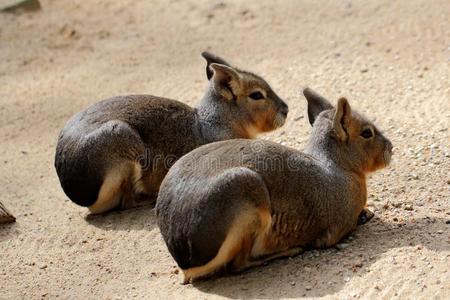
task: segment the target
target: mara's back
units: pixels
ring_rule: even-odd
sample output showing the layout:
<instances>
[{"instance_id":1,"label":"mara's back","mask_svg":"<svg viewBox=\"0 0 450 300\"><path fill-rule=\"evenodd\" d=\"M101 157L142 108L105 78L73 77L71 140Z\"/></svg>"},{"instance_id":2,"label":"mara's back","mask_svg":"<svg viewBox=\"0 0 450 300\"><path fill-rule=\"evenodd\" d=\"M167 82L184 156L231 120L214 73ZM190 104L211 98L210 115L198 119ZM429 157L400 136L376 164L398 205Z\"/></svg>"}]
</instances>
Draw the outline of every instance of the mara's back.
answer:
<instances>
[{"instance_id":1,"label":"mara's back","mask_svg":"<svg viewBox=\"0 0 450 300\"><path fill-rule=\"evenodd\" d=\"M173 200L184 204L203 200L197 197L190 197L190 194L198 194L194 189L211 186L211 180L215 180L219 176L228 170L236 168L247 168L260 176L270 193L273 200L271 204L274 210L290 210L297 214L307 209L303 206L318 195L314 192L328 193L329 197L325 200L331 202L337 186L340 190L339 194L350 184L349 175L333 164L321 161L312 156L294 149L270 141L262 140L235 139L231 140L212 143L198 148L181 158L179 162L172 167L163 183L172 187L177 186L177 190L173 191ZM176 185L172 181L180 181L184 183ZM314 204L309 206L308 210L314 209Z\"/></svg>"},{"instance_id":2,"label":"mara's back","mask_svg":"<svg viewBox=\"0 0 450 300\"><path fill-rule=\"evenodd\" d=\"M121 121L127 123L131 128L137 132L145 144L150 144L157 148L171 147L173 151L178 152L183 151L183 148L197 141L200 130L195 109L178 101L149 95L130 95L128 96L119 96L107 99L94 104L85 110L78 113L68 121L60 135L60 139L65 140L80 140L85 138L97 130L104 124L111 121ZM59 143L58 147L64 147L64 143ZM193 135L193 130L197 134Z\"/></svg>"}]
</instances>

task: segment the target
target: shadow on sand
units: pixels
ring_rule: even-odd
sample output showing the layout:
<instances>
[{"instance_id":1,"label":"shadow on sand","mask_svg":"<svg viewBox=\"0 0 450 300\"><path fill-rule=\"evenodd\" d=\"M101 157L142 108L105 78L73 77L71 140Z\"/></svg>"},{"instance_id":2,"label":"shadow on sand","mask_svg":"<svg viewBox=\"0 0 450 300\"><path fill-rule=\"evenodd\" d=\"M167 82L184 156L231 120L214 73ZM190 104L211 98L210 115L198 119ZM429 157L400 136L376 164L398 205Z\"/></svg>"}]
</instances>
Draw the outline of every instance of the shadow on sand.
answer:
<instances>
[{"instance_id":1,"label":"shadow on sand","mask_svg":"<svg viewBox=\"0 0 450 300\"><path fill-rule=\"evenodd\" d=\"M433 218L411 219L401 223L382 220L376 217L365 225L359 226L353 234L354 239L345 250L340 251L335 249L316 250L308 251L294 258L276 260L265 266L254 268L237 275L226 275L214 277L207 280L200 280L194 281L193 286L203 292L233 298L251 298L268 299L276 297L291 298L302 297L320 297L334 294L340 291L351 277L364 275L369 267L378 261L382 255L392 249L413 246L420 246L437 252L450 250L450 245L447 238L450 227L443 218ZM105 230L151 230L157 227L157 222L153 204L134 209L114 212L103 215L88 215L85 220L92 225Z\"/></svg>"},{"instance_id":2,"label":"shadow on sand","mask_svg":"<svg viewBox=\"0 0 450 300\"><path fill-rule=\"evenodd\" d=\"M14 237L20 234L19 226L17 222L14 222L10 223L4 223L0 224L0 242Z\"/></svg>"},{"instance_id":3,"label":"shadow on sand","mask_svg":"<svg viewBox=\"0 0 450 300\"><path fill-rule=\"evenodd\" d=\"M128 230L151 230L157 227L157 222L154 208L154 204L146 204L135 208L122 211L115 211L104 214L92 215L88 215L84 218L88 223L104 230L111 230L115 231Z\"/></svg>"},{"instance_id":4,"label":"shadow on sand","mask_svg":"<svg viewBox=\"0 0 450 300\"><path fill-rule=\"evenodd\" d=\"M403 224L391 223L375 218L367 224L359 227L352 235L358 237L351 242L348 248L342 251L334 249L308 251L294 258L276 260L265 266L251 269L242 274L213 278L203 281L196 281L192 284L202 292L233 298L253 298L266 299L275 297L292 298L305 296L310 297L320 297L335 294L343 288L350 277L361 275L386 252L391 249L409 246L420 246L437 252L450 250L450 245L445 234L433 234L441 230L445 233L449 231L450 225L446 224L446 220L438 218L433 219L429 218L411 220ZM278 290L279 294L273 293Z\"/></svg>"}]
</instances>

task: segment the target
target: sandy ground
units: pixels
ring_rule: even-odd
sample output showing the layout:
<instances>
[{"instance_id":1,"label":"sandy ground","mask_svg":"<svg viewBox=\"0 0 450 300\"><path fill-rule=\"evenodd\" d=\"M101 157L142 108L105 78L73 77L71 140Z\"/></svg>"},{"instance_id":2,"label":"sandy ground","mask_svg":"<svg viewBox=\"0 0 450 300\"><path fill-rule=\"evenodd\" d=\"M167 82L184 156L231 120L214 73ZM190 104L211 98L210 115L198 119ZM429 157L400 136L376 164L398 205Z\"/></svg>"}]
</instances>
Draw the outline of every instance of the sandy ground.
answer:
<instances>
[{"instance_id":1,"label":"sandy ground","mask_svg":"<svg viewBox=\"0 0 450 300\"><path fill-rule=\"evenodd\" d=\"M17 223L0 228L0 299L77 298L81 299L176 298L276 298L319 297L344 299L355 298L398 298L449 299L450 289L450 5L449 0L299 1L187 1L58 1L42 0L43 10L36 13L0 14L0 200L17 216ZM71 203L62 192L53 165L56 138L65 121L76 112L103 98L119 94L146 93L179 99L190 104L198 103L206 86L204 63L199 55L205 48L221 55L236 65L264 76L292 108L285 128L262 137L300 148L304 146L310 128L305 116L305 100L298 94L303 86L310 86L332 99L347 95L353 107L373 118L395 145L396 151L392 166L373 175L369 181L369 202L377 217L356 231L345 250L312 251L291 259L280 260L237 276L229 276L185 286L179 284L181 277L160 236L153 209L132 210L89 219L86 210Z\"/></svg>"}]
</instances>

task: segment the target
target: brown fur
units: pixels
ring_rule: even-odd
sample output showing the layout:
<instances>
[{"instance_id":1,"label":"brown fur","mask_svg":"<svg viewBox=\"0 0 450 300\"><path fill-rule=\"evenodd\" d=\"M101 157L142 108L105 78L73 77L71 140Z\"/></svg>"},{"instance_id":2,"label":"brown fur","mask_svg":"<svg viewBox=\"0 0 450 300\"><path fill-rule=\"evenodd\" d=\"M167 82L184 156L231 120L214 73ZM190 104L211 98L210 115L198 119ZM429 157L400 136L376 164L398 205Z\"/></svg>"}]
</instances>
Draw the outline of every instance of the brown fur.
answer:
<instances>
[{"instance_id":1,"label":"brown fur","mask_svg":"<svg viewBox=\"0 0 450 300\"><path fill-rule=\"evenodd\" d=\"M389 163L392 145L370 122L352 110L346 99L340 98L335 109L327 100L310 90L306 90L309 118L313 128L305 153L267 141L258 141L257 153L252 141L239 139L205 145L187 154L173 166L161 185L156 208L160 228L170 252L180 266L185 270L186 283L192 279L207 276L227 266L233 271L240 271L279 257L298 254L306 247L321 248L333 246L352 231L363 218L370 219L370 212L365 208L367 198L366 175L375 167L384 167ZM274 169L268 165L272 162L279 162ZM372 131L364 131L368 126Z\"/></svg>"}]
</instances>

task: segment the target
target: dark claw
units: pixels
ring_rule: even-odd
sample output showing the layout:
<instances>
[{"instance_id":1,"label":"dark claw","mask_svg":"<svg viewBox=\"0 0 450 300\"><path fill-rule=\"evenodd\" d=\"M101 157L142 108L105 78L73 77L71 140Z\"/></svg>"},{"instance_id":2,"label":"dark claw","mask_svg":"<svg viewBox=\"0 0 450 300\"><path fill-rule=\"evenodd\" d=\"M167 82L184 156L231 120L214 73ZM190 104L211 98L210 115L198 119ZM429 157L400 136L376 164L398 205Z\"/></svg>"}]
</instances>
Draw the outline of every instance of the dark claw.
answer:
<instances>
[{"instance_id":1,"label":"dark claw","mask_svg":"<svg viewBox=\"0 0 450 300\"><path fill-rule=\"evenodd\" d=\"M368 209L366 208L364 208L360 214L358 218L358 222L357 223L358 225L362 225L366 223L371 220L374 216L374 213Z\"/></svg>"}]
</instances>

